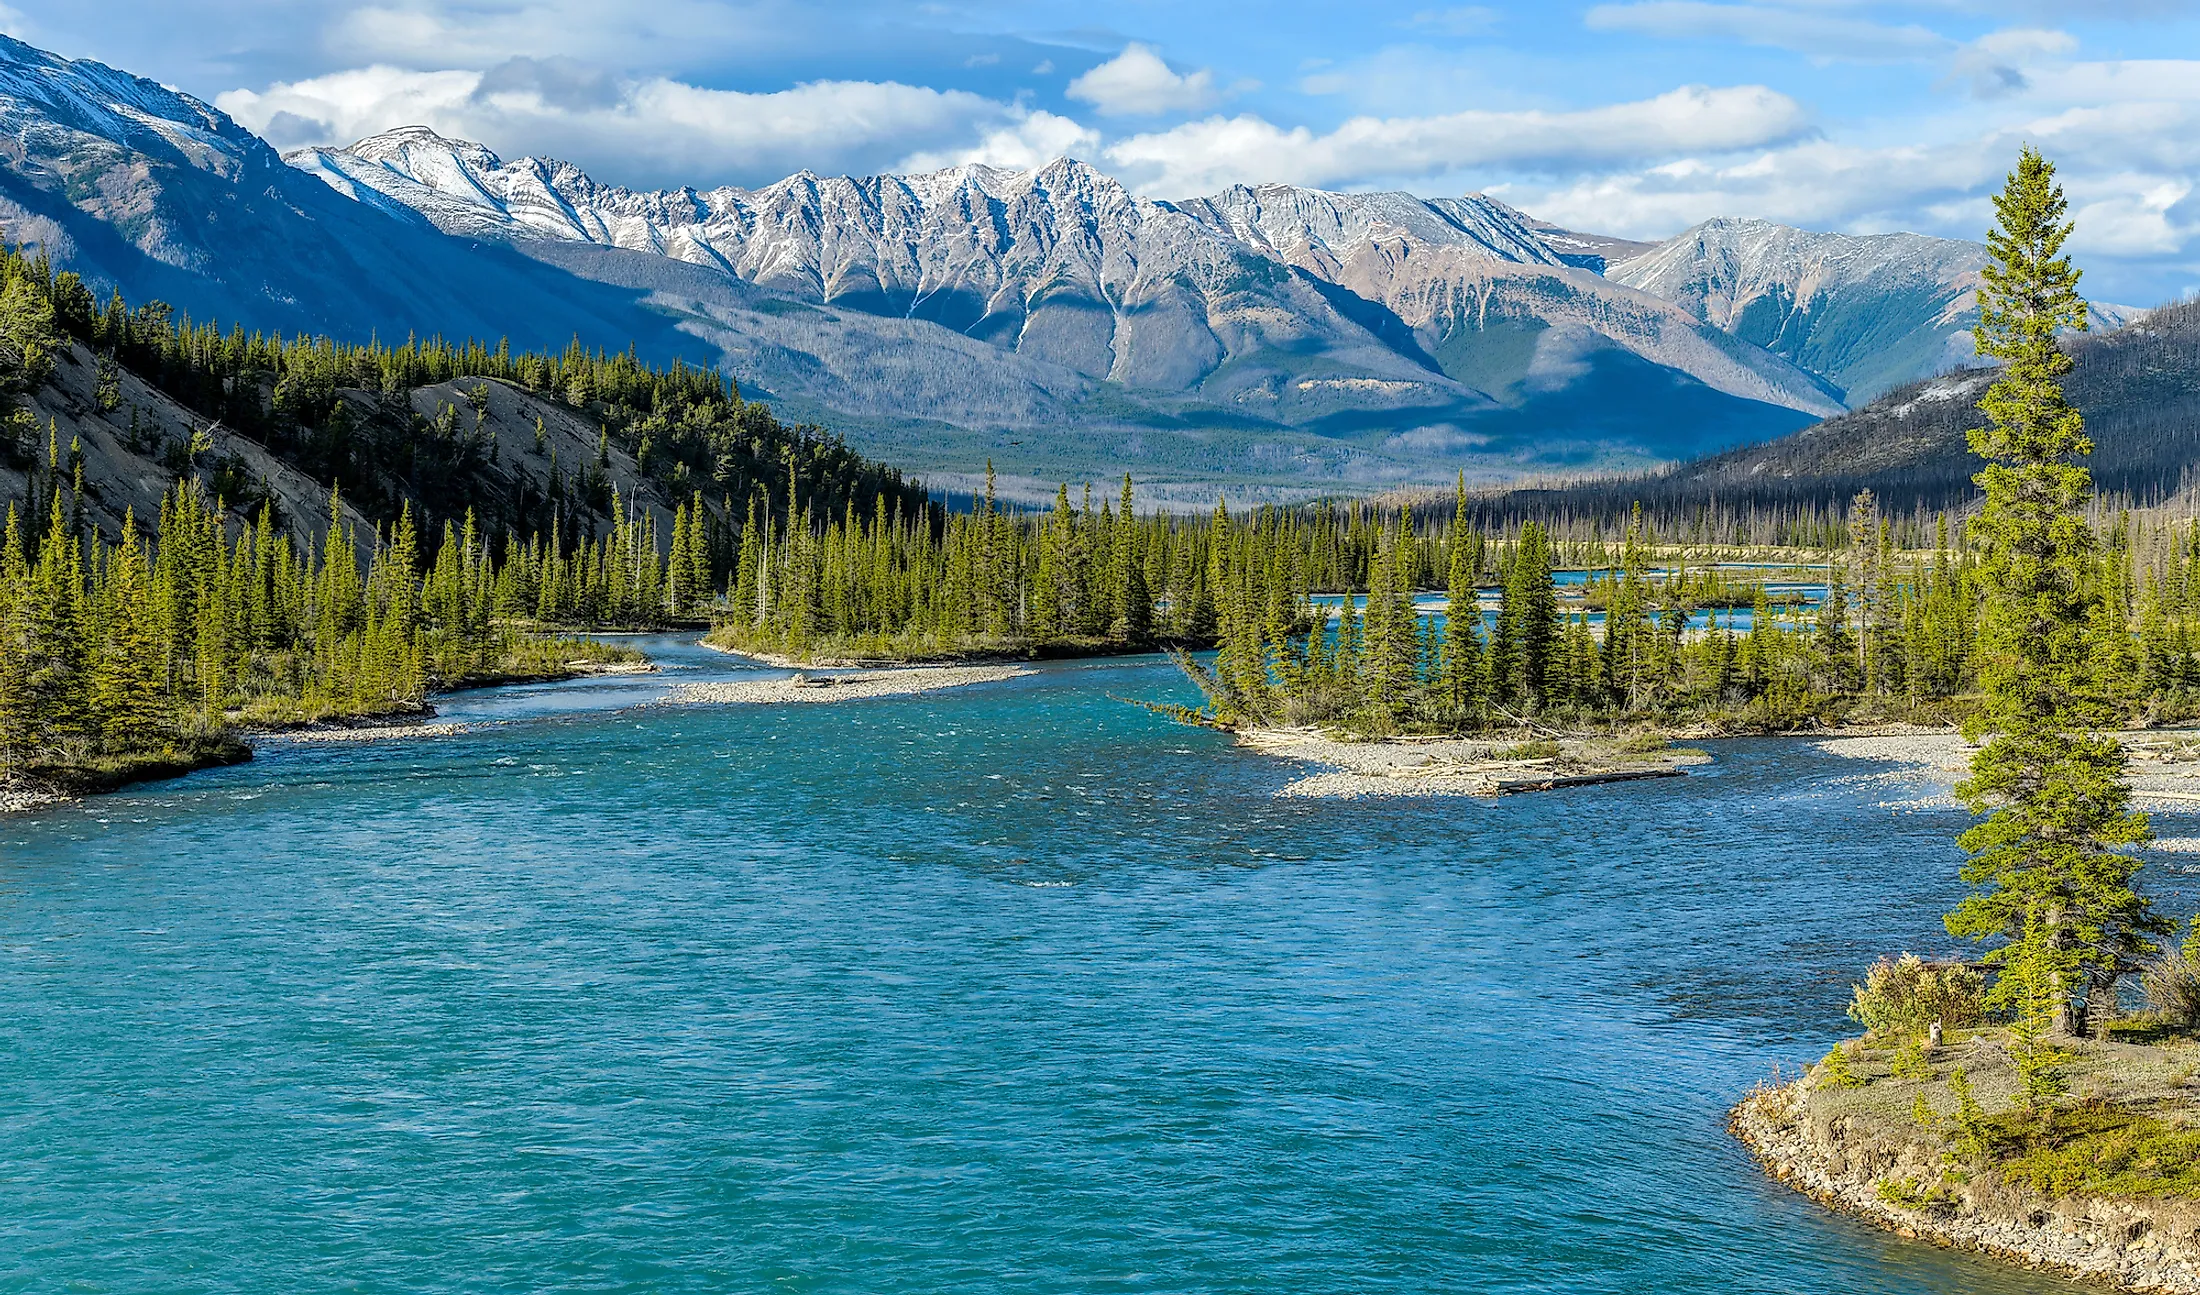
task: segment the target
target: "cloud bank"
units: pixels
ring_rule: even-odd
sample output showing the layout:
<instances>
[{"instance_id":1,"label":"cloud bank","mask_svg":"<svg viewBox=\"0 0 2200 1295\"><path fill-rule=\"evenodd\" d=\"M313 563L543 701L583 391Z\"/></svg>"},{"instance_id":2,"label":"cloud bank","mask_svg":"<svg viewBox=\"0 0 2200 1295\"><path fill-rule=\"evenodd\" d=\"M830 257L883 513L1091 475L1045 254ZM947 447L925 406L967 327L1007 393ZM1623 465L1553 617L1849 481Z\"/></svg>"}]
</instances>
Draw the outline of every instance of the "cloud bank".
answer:
<instances>
[{"instance_id":1,"label":"cloud bank","mask_svg":"<svg viewBox=\"0 0 2200 1295\"><path fill-rule=\"evenodd\" d=\"M283 149L312 144L344 144L398 125L427 125L447 136L548 153L629 184L708 184L733 176L753 181L798 171L882 168L918 152L961 147L982 152L989 141L1005 157L1027 158L1048 140L1071 142L1052 118L968 92L940 90L891 82L817 81L766 94L706 89L663 77L624 82L570 59L514 58L483 71L413 71L382 65L216 96L215 104Z\"/></svg>"},{"instance_id":2,"label":"cloud bank","mask_svg":"<svg viewBox=\"0 0 2200 1295\"><path fill-rule=\"evenodd\" d=\"M2200 282L2200 60L2145 25L2200 16L2200 0L2109 0L2075 9L2039 1L1607 0L1565 14L1513 0L1403 10L1370 23L1336 15L1358 42L1310 41L1187 13L1170 22L1171 44L1082 26L1045 38L852 4L835 19L781 0L655 0L619 11L575 0L378 0L315 19L328 70L234 88L214 101L279 145L339 144L398 125L421 124L504 152L563 157L607 182L640 186L765 184L797 170L865 174L979 163L1028 170L1064 154L1094 162L1146 196L1183 199L1242 182L1496 194L1534 214L1596 232L1663 238L1709 216L1749 216L1853 232L1905 229L1976 238L1991 218L1985 200L2021 142L2036 142L2060 160L2078 221L2080 254L2110 261L2128 299L2155 300ZM882 23L934 24L909 50L867 34ZM1185 47L1202 21L1233 32L1226 42ZM2136 41L2147 59L2102 59L2090 49ZM1536 62L1537 25L1565 38Z\"/></svg>"}]
</instances>

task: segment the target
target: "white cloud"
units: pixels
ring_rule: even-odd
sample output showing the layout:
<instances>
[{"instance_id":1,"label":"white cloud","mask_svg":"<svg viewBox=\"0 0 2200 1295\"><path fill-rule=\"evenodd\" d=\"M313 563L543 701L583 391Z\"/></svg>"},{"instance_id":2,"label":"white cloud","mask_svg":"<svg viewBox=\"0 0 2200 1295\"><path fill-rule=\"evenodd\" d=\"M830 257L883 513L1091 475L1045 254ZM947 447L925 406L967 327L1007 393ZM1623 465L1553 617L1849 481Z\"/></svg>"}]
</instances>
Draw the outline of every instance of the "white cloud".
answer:
<instances>
[{"instance_id":1,"label":"white cloud","mask_svg":"<svg viewBox=\"0 0 2200 1295\"><path fill-rule=\"evenodd\" d=\"M1935 142L1869 145L1814 139L1722 161L1698 158L1571 181L1548 189L1509 188L1506 200L1559 224L1636 237L1664 237L1712 216L1751 216L1809 228L1877 232L1905 229L1962 238L1979 239L1993 218L1986 196L1998 188L2023 142L2035 144L2056 160L2077 227L2071 247L2081 256L2125 260L2174 256L2200 240L2200 211L2191 210L2195 173L2200 171L2200 102L2119 104L2079 108L1997 125ZM2167 282L2133 284L2128 275L2117 289L2146 305L2177 290Z\"/></svg>"},{"instance_id":2,"label":"white cloud","mask_svg":"<svg viewBox=\"0 0 2200 1295\"><path fill-rule=\"evenodd\" d=\"M397 125L420 124L464 134L457 118L466 113L483 74L472 71L413 72L379 65L292 83L277 83L260 92L242 89L216 94L213 104L281 148L315 144L343 144Z\"/></svg>"},{"instance_id":3,"label":"white cloud","mask_svg":"<svg viewBox=\"0 0 2200 1295\"><path fill-rule=\"evenodd\" d=\"M916 151L971 146L1029 121L1029 111L967 92L935 90L892 82L820 81L766 94L707 89L660 77L624 83L561 61L515 59L487 71L418 71L376 66L216 96L216 105L279 145L342 144L400 125L427 125L446 135L480 141L504 153L549 153L624 183L764 182L799 169L863 171L882 168Z\"/></svg>"},{"instance_id":4,"label":"white cloud","mask_svg":"<svg viewBox=\"0 0 2200 1295\"><path fill-rule=\"evenodd\" d=\"M784 15L771 13L769 4L725 3L721 0L652 0L647 4L605 4L592 0L492 0L488 3L448 3L443 0L406 0L400 3L371 4L347 11L324 28L325 48L343 58L416 67L487 66L514 55L565 56L626 65L663 65L668 52L677 60L693 60L774 46L786 26Z\"/></svg>"},{"instance_id":5,"label":"white cloud","mask_svg":"<svg viewBox=\"0 0 2200 1295\"><path fill-rule=\"evenodd\" d=\"M1919 25L1890 26L1863 19L1801 9L1754 4L1705 3L1700 0L1646 0L1640 3L1598 5L1589 10L1584 21L1592 30L1622 32L1668 38L1723 40L1800 52L1821 60L1890 61L1936 58L1955 49L1955 41Z\"/></svg>"},{"instance_id":6,"label":"white cloud","mask_svg":"<svg viewBox=\"0 0 2200 1295\"><path fill-rule=\"evenodd\" d=\"M1012 124L990 131L974 145L961 148L921 151L904 158L894 169L906 173L919 173L975 163L1018 170L1034 169L1062 156L1090 158L1099 154L1100 135L1071 119L1043 111L1034 111Z\"/></svg>"},{"instance_id":7,"label":"white cloud","mask_svg":"<svg viewBox=\"0 0 2200 1295\"><path fill-rule=\"evenodd\" d=\"M1071 81L1066 91L1067 97L1090 104L1103 116L1149 116L1167 113L1201 111L1214 105L1220 98L1211 70L1201 69L1184 75L1173 71L1152 47L1133 42L1116 57L1091 69Z\"/></svg>"},{"instance_id":8,"label":"white cloud","mask_svg":"<svg viewBox=\"0 0 2200 1295\"><path fill-rule=\"evenodd\" d=\"M2156 59L2151 60L2091 61L2029 70L2028 79L2035 98L2061 103L2092 104L2132 101L2200 102L2200 60Z\"/></svg>"},{"instance_id":9,"label":"white cloud","mask_svg":"<svg viewBox=\"0 0 2200 1295\"><path fill-rule=\"evenodd\" d=\"M1105 156L1143 191L1171 196L1210 192L1234 183L1285 182L1313 186L1362 184L1379 180L1427 178L1473 168L1579 171L1640 164L1646 159L1700 151L1727 152L1796 137L1808 128L1807 115L1794 100L1761 86L1681 88L1648 100L1577 111L1474 111L1431 117L1355 118L1324 134L1278 127L1257 116L1214 117L1116 141Z\"/></svg>"},{"instance_id":10,"label":"white cloud","mask_svg":"<svg viewBox=\"0 0 2200 1295\"><path fill-rule=\"evenodd\" d=\"M2062 31L2035 29L2011 29L1991 33L1959 49L1951 61L1949 80L1967 84L1975 97L1993 98L2020 92L2030 87L2032 74L2043 67L2057 62L2077 49L2077 39Z\"/></svg>"}]
</instances>

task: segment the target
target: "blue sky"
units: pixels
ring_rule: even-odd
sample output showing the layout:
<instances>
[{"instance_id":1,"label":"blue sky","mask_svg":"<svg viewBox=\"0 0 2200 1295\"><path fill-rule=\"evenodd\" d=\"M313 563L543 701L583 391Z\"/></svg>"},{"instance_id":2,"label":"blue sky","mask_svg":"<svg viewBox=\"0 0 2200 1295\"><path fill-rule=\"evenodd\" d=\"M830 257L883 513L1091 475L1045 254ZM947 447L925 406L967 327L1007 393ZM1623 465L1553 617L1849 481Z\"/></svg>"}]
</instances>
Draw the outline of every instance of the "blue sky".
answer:
<instances>
[{"instance_id":1,"label":"blue sky","mask_svg":"<svg viewBox=\"0 0 2200 1295\"><path fill-rule=\"evenodd\" d=\"M1025 167L1066 152L1092 162L1149 196L1181 197L1259 181L1442 194L1484 190L1560 224L1635 237L1666 237L1710 216L1755 216L1821 229L1981 235L1989 192L2027 138L2061 161L2094 296L2147 305L2200 285L2200 0L1885 4L1856 0L1637 0L1449 5L1302 3L719 3L714 0L388 0L17 3L0 9L0 29L68 56L98 58L212 100L281 146L344 142L395 125L426 124L513 156L552 154L616 185L762 185L796 170L867 173L979 162Z\"/></svg>"}]
</instances>

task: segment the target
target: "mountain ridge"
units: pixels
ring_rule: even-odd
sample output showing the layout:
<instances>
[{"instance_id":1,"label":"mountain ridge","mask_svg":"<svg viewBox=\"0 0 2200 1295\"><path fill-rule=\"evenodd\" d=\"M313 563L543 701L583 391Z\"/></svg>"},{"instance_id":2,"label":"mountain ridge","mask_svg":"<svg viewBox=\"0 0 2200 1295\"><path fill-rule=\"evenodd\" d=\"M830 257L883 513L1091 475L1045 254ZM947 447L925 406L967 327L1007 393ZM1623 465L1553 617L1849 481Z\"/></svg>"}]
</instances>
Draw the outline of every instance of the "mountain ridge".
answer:
<instances>
[{"instance_id":1,"label":"mountain ridge","mask_svg":"<svg viewBox=\"0 0 2200 1295\"><path fill-rule=\"evenodd\" d=\"M1755 329L1747 303L1695 267L1711 255L1672 256L1638 288L1623 280L1663 249L1558 228L1485 195L1341 194L1284 185L1241 186L1177 203L1144 198L1091 166L1065 158L1026 171L971 165L911 176L826 177L803 171L764 188L625 190L552 158L517 159L416 126L284 157L206 103L121 72L0 43L0 125L16 145L0 162L0 231L137 300L158 295L196 316L353 339L432 332L557 347L569 341L722 364L792 418L822 422L936 480L992 460L1012 479L1135 474L1164 490L1224 481L1272 496L1540 472L1645 467L1775 437L1843 409L1844 384L1811 365L1947 332L1946 301L1845 296L1840 320L1803 286L1809 266L1758 267L1812 327Z\"/></svg>"},{"instance_id":2,"label":"mountain ridge","mask_svg":"<svg viewBox=\"0 0 2200 1295\"><path fill-rule=\"evenodd\" d=\"M1967 433L1987 421L1977 402L1998 375L1992 368L1972 367L1904 385L1865 406L1778 439L1733 448L1646 474L1497 496L1502 506L1555 514L1618 515L1637 502L1670 518L1705 509L1735 511L1801 505L1837 510L1858 491L1869 489L1893 512L1961 508L1976 499L1979 461L1968 446ZM2200 450L2192 429L2200 423L2200 301L2189 300L2160 307L2135 322L2108 332L2067 334L2061 345L2074 362L2065 384L2071 402L2083 415L2096 450L2082 462L2105 495L2143 505L2192 496Z\"/></svg>"},{"instance_id":3,"label":"mountain ridge","mask_svg":"<svg viewBox=\"0 0 2200 1295\"><path fill-rule=\"evenodd\" d=\"M1384 457L1446 455L1447 476L1465 453L1495 464L1598 455L1653 462L1709 440L1788 428L1841 407L1825 383L1650 296L1606 281L1555 250L1512 209L1488 198L1424 199L1404 194L1342 195L1281 185L1243 186L1182 203L1141 198L1090 165L1064 158L1023 172L972 165L912 176L820 177L804 172L759 189L635 191L599 184L572 165L537 157L508 162L481 146L406 127L339 149L294 150L289 161L359 201L408 207L454 235L503 238L537 256L556 244L617 248L716 269L732 282L714 293L691 283L662 297L778 398L845 415L870 413L861 385L898 399L892 374L838 375L859 339L812 346L784 321L798 303L845 325L855 316L928 322L1038 366L1027 373L1012 366L936 409L948 423L1009 428L1031 418L1094 422L1091 405L1115 403L1114 448L1133 460L1142 431L1212 429L1297 438L1250 446L1249 460L1331 460L1380 482ZM1578 394L1582 384L1632 393L1606 402ZM1636 406L1669 416L1625 422ZM897 348L924 340L889 329Z\"/></svg>"}]
</instances>

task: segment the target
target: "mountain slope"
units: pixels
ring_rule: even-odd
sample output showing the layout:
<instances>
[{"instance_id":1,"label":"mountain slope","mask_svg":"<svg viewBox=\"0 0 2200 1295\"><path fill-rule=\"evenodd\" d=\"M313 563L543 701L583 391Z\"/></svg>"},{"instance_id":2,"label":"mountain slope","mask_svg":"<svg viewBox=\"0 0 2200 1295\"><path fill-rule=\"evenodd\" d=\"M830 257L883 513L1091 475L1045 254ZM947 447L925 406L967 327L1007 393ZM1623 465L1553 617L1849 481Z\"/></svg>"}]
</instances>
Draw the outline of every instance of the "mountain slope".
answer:
<instances>
[{"instance_id":1,"label":"mountain slope","mask_svg":"<svg viewBox=\"0 0 2200 1295\"><path fill-rule=\"evenodd\" d=\"M98 284L121 287L134 300L158 298L194 315L285 331L314 330L352 339L434 332L509 337L526 346L560 346L578 331L610 346L635 341L654 354L680 349L669 320L642 308L635 296L564 275L494 244L468 245L440 234L422 220L362 209L287 166L272 148L214 108L192 97L92 62L66 60L0 35L0 231L11 243L39 245L51 258Z\"/></svg>"},{"instance_id":2,"label":"mountain slope","mask_svg":"<svg viewBox=\"0 0 2200 1295\"><path fill-rule=\"evenodd\" d=\"M502 239L530 254L623 282L653 279L660 296L789 407L891 439L894 412L922 408L936 420L891 448L919 467L942 467L938 453L985 450L1015 466L1014 440L1035 424L1070 424L1090 466L1262 477L1321 475L1380 482L1440 471L1669 458L1729 439L1784 429L1839 406L1820 382L1650 296L1613 286L1554 250L1515 211L1482 197L1429 201L1401 194L1343 195L1266 185L1179 204L1142 200L1091 167L1065 159L1028 173L972 166L924 175L826 179L805 173L759 190L636 192L600 185L571 165L531 158L506 163L487 149L413 128L289 159L366 206L417 212L454 236ZM717 272L723 280L648 268L578 249L622 249Z\"/></svg>"},{"instance_id":3,"label":"mountain slope","mask_svg":"<svg viewBox=\"0 0 2200 1295\"><path fill-rule=\"evenodd\" d=\"M1717 219L1607 267L1607 277L1680 305L1692 315L1825 378L1855 407L1891 388L1971 362L1973 354L1969 331L1976 322L1975 291L1986 254L1982 244L1906 233L1860 236L1811 232L1758 220ZM2137 313L2126 307L2099 305L2092 316L2097 329L2119 327Z\"/></svg>"},{"instance_id":4,"label":"mountain slope","mask_svg":"<svg viewBox=\"0 0 2200 1295\"><path fill-rule=\"evenodd\" d=\"M547 159L503 160L487 149L412 129L284 159L214 108L150 82L0 40L0 235L37 246L99 287L168 300L194 316L351 339L435 332L557 347L576 335L594 346L721 361L791 418L817 420L937 478L995 459L1020 493L1051 494L1051 479L1129 472L1198 495L1219 479L1287 495L1314 483L1364 486L1657 463L1778 435L1840 408L1837 389L1805 367L1834 362L1775 328L1765 349L1687 275L1644 276L1645 291L1599 269L1644 261L1638 246L1545 225L1483 195L1438 200L1260 185L1175 204L1140 198L1092 168L1065 160L1025 173L970 166L926 175L822 178L804 173L759 190L629 192ZM1866 353L1914 332L1918 300L1879 298L1893 320L1849 349Z\"/></svg>"},{"instance_id":5,"label":"mountain slope","mask_svg":"<svg viewBox=\"0 0 2200 1295\"><path fill-rule=\"evenodd\" d=\"M1661 508L1713 503L1731 508L1784 501L1839 502L1868 487L1896 510L1956 506L1975 496L1978 462L1968 449L1966 432L1985 421L1976 403L1995 376L1992 370L1968 369L1902 387L1865 406L1781 439L1722 452L1642 478L1586 484L1554 493L1583 508L1638 499ZM2075 360L2066 390L2084 416L2096 451L2086 462L2102 490L2153 502L2191 488L2200 458L2200 301L2157 308L2138 321L2107 333L2071 335L2064 344Z\"/></svg>"}]
</instances>

